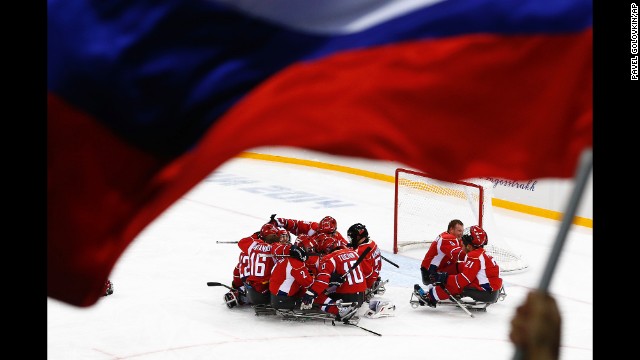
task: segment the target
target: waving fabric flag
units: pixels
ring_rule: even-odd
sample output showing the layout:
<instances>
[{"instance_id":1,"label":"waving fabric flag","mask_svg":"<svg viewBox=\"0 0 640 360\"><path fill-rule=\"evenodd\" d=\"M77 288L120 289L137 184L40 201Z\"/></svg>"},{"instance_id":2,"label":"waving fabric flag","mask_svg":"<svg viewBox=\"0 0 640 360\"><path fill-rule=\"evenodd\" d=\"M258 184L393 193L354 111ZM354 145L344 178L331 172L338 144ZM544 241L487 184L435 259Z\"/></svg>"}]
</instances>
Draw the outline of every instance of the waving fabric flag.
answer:
<instances>
[{"instance_id":1,"label":"waving fabric flag","mask_svg":"<svg viewBox=\"0 0 640 360\"><path fill-rule=\"evenodd\" d=\"M334 154L402 162L445 180L485 176L521 179L573 176L581 150L592 146L592 5L590 0L348 0L301 1L297 0L255 0L75 1L48 0L48 296L78 306L90 306L98 300L102 286L120 255L145 226L216 168L245 149L269 145L294 146Z\"/></svg>"}]
</instances>

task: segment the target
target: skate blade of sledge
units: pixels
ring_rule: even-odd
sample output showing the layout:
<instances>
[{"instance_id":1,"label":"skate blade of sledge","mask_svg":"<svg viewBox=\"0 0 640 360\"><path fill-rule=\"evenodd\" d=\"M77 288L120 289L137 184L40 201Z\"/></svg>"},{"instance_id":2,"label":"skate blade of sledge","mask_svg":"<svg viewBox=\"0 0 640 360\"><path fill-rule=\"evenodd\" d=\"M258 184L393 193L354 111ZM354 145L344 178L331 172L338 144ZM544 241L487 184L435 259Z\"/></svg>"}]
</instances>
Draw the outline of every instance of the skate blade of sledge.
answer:
<instances>
[{"instance_id":1,"label":"skate blade of sledge","mask_svg":"<svg viewBox=\"0 0 640 360\"><path fill-rule=\"evenodd\" d=\"M485 312L486 312L487 307L492 304L490 303L478 302L474 301L470 302L460 301L462 305L463 306L468 310L472 311ZM460 307L461 306L454 302L450 301L440 301L436 304L439 306L455 307L460 308Z\"/></svg>"},{"instance_id":2,"label":"skate blade of sledge","mask_svg":"<svg viewBox=\"0 0 640 360\"><path fill-rule=\"evenodd\" d=\"M470 298L464 298L460 300L462 305L468 310L472 311L487 312L486 308L492 303L481 302L477 302ZM413 309L423 306L427 305L422 301L419 298L415 293L412 293L410 300L410 304ZM450 301L437 301L437 307L445 306L450 307L454 307L461 308L456 302Z\"/></svg>"},{"instance_id":3,"label":"skate blade of sledge","mask_svg":"<svg viewBox=\"0 0 640 360\"><path fill-rule=\"evenodd\" d=\"M332 321L336 318L334 315L320 311L315 309L304 310L294 309L296 310L280 309L275 309L276 313L281 316L283 320L292 321L303 321L314 320Z\"/></svg>"},{"instance_id":4,"label":"skate blade of sledge","mask_svg":"<svg viewBox=\"0 0 640 360\"><path fill-rule=\"evenodd\" d=\"M258 304L260 305L253 305L254 310L256 316L273 316L277 314L277 310L272 307L269 305Z\"/></svg>"}]
</instances>

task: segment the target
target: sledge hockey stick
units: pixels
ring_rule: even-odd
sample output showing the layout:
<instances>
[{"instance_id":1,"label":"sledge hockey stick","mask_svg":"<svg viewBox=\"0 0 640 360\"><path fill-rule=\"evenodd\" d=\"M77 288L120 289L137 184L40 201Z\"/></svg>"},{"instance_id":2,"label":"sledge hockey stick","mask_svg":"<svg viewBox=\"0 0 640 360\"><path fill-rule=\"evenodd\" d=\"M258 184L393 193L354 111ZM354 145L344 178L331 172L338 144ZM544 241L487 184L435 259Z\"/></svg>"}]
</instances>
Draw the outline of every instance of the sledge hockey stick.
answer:
<instances>
[{"instance_id":1,"label":"sledge hockey stick","mask_svg":"<svg viewBox=\"0 0 640 360\"><path fill-rule=\"evenodd\" d=\"M223 244L221 243L230 244L236 244L240 241L216 241L217 244ZM270 222L273 221L276 215L277 214L272 214L270 218Z\"/></svg>"},{"instance_id":2,"label":"sledge hockey stick","mask_svg":"<svg viewBox=\"0 0 640 360\"><path fill-rule=\"evenodd\" d=\"M343 302L339 304L335 303L323 304L319 304L313 303L313 308L318 308L318 309L325 306L350 306L354 304L357 304L357 302Z\"/></svg>"},{"instance_id":3,"label":"sledge hockey stick","mask_svg":"<svg viewBox=\"0 0 640 360\"><path fill-rule=\"evenodd\" d=\"M307 256L323 256L327 254L319 253L307 253ZM292 255L286 254L275 254L277 255L272 255L270 256L281 257L289 257Z\"/></svg>"},{"instance_id":4,"label":"sledge hockey stick","mask_svg":"<svg viewBox=\"0 0 640 360\"><path fill-rule=\"evenodd\" d=\"M448 294L449 298L455 302L469 315L473 318L474 318L474 315L461 303L453 296L451 294L447 288L446 290L446 287L441 285L441 288Z\"/></svg>"},{"instance_id":5,"label":"sledge hockey stick","mask_svg":"<svg viewBox=\"0 0 640 360\"><path fill-rule=\"evenodd\" d=\"M381 255L381 258L397 268L399 268L399 264L398 266L397 264L393 262Z\"/></svg>"},{"instance_id":6,"label":"sledge hockey stick","mask_svg":"<svg viewBox=\"0 0 640 360\"><path fill-rule=\"evenodd\" d=\"M343 280L363 261L365 257L371 250L370 246L369 248L368 246L358 258L354 264L350 267L346 273L341 276L342 281Z\"/></svg>"},{"instance_id":7,"label":"sledge hockey stick","mask_svg":"<svg viewBox=\"0 0 640 360\"><path fill-rule=\"evenodd\" d=\"M378 336L382 336L381 334L365 328L360 326L356 324L348 323L350 322L344 322L345 325L349 325L354 326L371 333Z\"/></svg>"},{"instance_id":8,"label":"sledge hockey stick","mask_svg":"<svg viewBox=\"0 0 640 360\"><path fill-rule=\"evenodd\" d=\"M553 274L560 256L569 231L581 200L583 196L583 192L590 177L589 176L593 166L593 159L592 148L587 148L582 151L574 178L575 183L568 203L552 248L547 260L545 268L537 290L548 295L548 290L551 280ZM525 358L524 350L520 347L516 347L513 359L520 360Z\"/></svg>"},{"instance_id":9,"label":"sledge hockey stick","mask_svg":"<svg viewBox=\"0 0 640 360\"><path fill-rule=\"evenodd\" d=\"M210 286L222 286L227 288L231 290L236 290L231 287L227 285L217 282L207 282L207 285Z\"/></svg>"},{"instance_id":10,"label":"sledge hockey stick","mask_svg":"<svg viewBox=\"0 0 640 360\"><path fill-rule=\"evenodd\" d=\"M232 290L236 290L243 295L245 295L247 294L243 291L239 289L235 289L227 285L217 282L207 282L207 285L210 286L222 286L228 289Z\"/></svg>"},{"instance_id":11,"label":"sledge hockey stick","mask_svg":"<svg viewBox=\"0 0 640 360\"><path fill-rule=\"evenodd\" d=\"M335 285L332 285L328 288L324 290L325 294L327 294L327 290L334 287L336 288L340 286L343 282L344 284L345 279L364 259L367 254L371 251L371 247L367 247L352 266L338 279L340 280L332 281L329 283ZM335 291L335 289L332 290Z\"/></svg>"},{"instance_id":12,"label":"sledge hockey stick","mask_svg":"<svg viewBox=\"0 0 640 360\"><path fill-rule=\"evenodd\" d=\"M354 264L349 268L345 274L341 275L339 279L335 281L330 281L330 284L335 284L330 287L331 289L334 285L336 289L338 287L344 282L346 277L362 262L367 254L372 250L368 246L358 258ZM324 290L327 295L326 291L330 288L328 288Z\"/></svg>"}]
</instances>

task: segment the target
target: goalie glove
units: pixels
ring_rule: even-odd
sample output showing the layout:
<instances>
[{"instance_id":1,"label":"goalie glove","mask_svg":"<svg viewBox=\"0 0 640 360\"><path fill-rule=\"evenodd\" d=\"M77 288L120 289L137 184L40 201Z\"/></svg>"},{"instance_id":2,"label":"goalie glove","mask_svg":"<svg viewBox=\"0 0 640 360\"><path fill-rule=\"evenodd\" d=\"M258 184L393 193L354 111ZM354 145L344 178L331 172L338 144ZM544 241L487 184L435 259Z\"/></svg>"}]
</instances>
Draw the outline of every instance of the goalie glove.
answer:
<instances>
[{"instance_id":1,"label":"goalie glove","mask_svg":"<svg viewBox=\"0 0 640 360\"><path fill-rule=\"evenodd\" d=\"M302 302L300 308L301 310L305 310L313 308L312 307L313 302L317 296L317 293L310 289L307 289L305 293L302 298Z\"/></svg>"}]
</instances>

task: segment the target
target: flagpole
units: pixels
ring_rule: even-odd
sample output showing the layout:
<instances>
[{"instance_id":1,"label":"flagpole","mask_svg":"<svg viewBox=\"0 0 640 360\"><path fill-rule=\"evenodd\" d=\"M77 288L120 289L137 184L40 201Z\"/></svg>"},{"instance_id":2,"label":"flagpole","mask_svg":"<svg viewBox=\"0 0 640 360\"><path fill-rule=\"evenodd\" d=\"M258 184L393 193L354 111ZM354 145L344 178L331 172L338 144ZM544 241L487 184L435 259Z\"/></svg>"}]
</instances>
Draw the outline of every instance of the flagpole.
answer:
<instances>
[{"instance_id":1,"label":"flagpole","mask_svg":"<svg viewBox=\"0 0 640 360\"><path fill-rule=\"evenodd\" d=\"M561 222L560 228L556 237L554 245L548 258L546 266L538 287L539 291L547 293L552 276L554 272L569 230L581 199L583 191L587 183L592 168L593 160L592 149L588 148L583 151L580 158L580 163L575 176L575 185L573 190L565 212ZM513 360L521 360L525 358L521 348L516 348Z\"/></svg>"}]
</instances>

